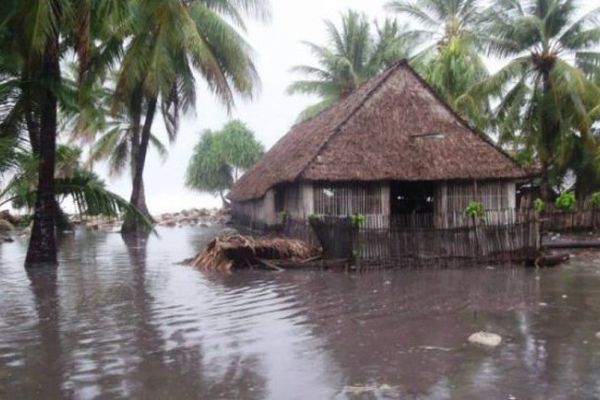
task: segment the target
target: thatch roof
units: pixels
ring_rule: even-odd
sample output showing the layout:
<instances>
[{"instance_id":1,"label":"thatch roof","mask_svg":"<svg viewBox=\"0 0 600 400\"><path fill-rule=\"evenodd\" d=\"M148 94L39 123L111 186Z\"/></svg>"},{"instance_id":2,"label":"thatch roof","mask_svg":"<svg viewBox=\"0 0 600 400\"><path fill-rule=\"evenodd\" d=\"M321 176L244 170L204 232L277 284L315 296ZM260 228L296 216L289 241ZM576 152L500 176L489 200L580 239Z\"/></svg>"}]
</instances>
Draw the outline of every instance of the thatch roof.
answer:
<instances>
[{"instance_id":1,"label":"thatch roof","mask_svg":"<svg viewBox=\"0 0 600 400\"><path fill-rule=\"evenodd\" d=\"M320 181L369 181L384 180L427 181L469 179L514 179L526 177L527 173L508 155L482 134L475 131L442 100L438 97L434 91L406 62L402 61L366 83L351 95L313 118L296 125L268 151L264 158L246 172L233 188L229 196L233 201L245 201L262 197L271 188L278 184L301 180Z\"/></svg>"}]
</instances>

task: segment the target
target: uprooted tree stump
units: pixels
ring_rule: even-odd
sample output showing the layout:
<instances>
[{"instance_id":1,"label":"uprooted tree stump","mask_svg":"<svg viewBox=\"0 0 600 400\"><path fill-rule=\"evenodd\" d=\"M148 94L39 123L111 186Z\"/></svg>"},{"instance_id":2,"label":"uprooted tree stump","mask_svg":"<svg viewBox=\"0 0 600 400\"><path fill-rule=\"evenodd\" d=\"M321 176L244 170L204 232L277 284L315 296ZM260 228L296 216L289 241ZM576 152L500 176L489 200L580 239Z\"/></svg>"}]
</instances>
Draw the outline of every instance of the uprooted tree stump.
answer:
<instances>
[{"instance_id":1,"label":"uprooted tree stump","mask_svg":"<svg viewBox=\"0 0 600 400\"><path fill-rule=\"evenodd\" d=\"M225 271L236 269L259 267L276 270L282 269L276 264L276 260L297 261L314 259L320 254L320 250L303 241L284 238L256 238L235 234L215 238L198 254L193 258L184 261L183 264L190 265L204 270Z\"/></svg>"}]
</instances>

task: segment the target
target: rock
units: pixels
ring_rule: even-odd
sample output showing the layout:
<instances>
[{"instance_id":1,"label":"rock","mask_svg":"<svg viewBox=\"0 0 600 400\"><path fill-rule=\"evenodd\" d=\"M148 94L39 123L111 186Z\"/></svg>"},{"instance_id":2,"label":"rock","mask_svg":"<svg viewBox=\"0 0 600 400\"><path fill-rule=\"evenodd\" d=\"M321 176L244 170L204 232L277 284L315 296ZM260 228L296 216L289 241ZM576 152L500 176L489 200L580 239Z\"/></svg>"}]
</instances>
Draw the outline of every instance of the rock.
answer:
<instances>
[{"instance_id":1,"label":"rock","mask_svg":"<svg viewBox=\"0 0 600 400\"><path fill-rule=\"evenodd\" d=\"M496 347L500 345L502 341L502 336L493 333L483 332L478 332L471 335L467 340L471 343L481 345L489 347Z\"/></svg>"},{"instance_id":2,"label":"rock","mask_svg":"<svg viewBox=\"0 0 600 400\"><path fill-rule=\"evenodd\" d=\"M2 239L3 242L8 243L14 242L14 239L12 237L8 236L4 237Z\"/></svg>"},{"instance_id":3,"label":"rock","mask_svg":"<svg viewBox=\"0 0 600 400\"><path fill-rule=\"evenodd\" d=\"M227 228L220 232L219 236L228 236L237 235L240 233L235 229L231 228Z\"/></svg>"},{"instance_id":4,"label":"rock","mask_svg":"<svg viewBox=\"0 0 600 400\"><path fill-rule=\"evenodd\" d=\"M20 218L18 217L13 216L8 210L2 210L4 211L0 211L0 219L8 222L13 226L18 224Z\"/></svg>"},{"instance_id":5,"label":"rock","mask_svg":"<svg viewBox=\"0 0 600 400\"><path fill-rule=\"evenodd\" d=\"M0 219L0 232L6 233L7 232L13 232L15 229L13 225L9 221L2 219Z\"/></svg>"},{"instance_id":6,"label":"rock","mask_svg":"<svg viewBox=\"0 0 600 400\"><path fill-rule=\"evenodd\" d=\"M101 225L97 222L89 222L85 224L88 229L94 230L98 230L100 226Z\"/></svg>"}]
</instances>

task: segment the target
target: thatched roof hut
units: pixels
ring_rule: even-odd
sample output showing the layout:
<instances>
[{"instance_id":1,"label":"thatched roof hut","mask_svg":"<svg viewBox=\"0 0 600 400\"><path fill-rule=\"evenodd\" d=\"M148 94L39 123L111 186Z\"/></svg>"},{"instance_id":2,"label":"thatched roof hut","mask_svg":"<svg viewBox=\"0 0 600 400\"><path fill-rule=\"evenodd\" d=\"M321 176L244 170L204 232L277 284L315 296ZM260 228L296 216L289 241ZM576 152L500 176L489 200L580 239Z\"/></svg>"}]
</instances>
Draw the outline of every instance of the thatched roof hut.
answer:
<instances>
[{"instance_id":1,"label":"thatched roof hut","mask_svg":"<svg viewBox=\"0 0 600 400\"><path fill-rule=\"evenodd\" d=\"M246 172L236 184L228 197L236 204L241 205L264 200L270 191L279 187L314 183L368 185L377 182L482 182L495 181L512 182L526 177L527 173L507 154L484 135L473 129L438 96L435 91L403 60L366 83L350 96L311 119L295 125L288 134L278 141L262 160ZM303 214L316 210L306 195L311 190L300 187L297 202L304 205ZM383 205L381 212L391 209Z\"/></svg>"}]
</instances>

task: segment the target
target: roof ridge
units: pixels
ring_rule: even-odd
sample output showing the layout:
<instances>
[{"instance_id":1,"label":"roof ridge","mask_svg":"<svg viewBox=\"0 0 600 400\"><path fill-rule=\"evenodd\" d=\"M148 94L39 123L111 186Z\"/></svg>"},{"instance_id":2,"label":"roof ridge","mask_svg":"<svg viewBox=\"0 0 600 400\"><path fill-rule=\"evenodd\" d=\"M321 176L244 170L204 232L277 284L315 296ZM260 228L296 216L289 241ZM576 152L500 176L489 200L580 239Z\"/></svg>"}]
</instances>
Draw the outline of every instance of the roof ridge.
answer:
<instances>
[{"instance_id":1,"label":"roof ridge","mask_svg":"<svg viewBox=\"0 0 600 400\"><path fill-rule=\"evenodd\" d=\"M417 79L434 97L448 111L469 131L477 137L490 145L508 159L519 168L523 169L523 167L507 152L499 145L489 138L487 134L474 127L445 101L441 96L426 80L419 75L413 67L407 64L408 69Z\"/></svg>"},{"instance_id":2,"label":"roof ridge","mask_svg":"<svg viewBox=\"0 0 600 400\"><path fill-rule=\"evenodd\" d=\"M321 151L325 146L336 134L340 132L342 127L350 121L355 115L366 103L382 86L396 70L403 66L408 66L408 63L406 59L401 59L387 70L383 72L383 76L380 82L368 91L358 105L341 121L332 129L332 133L328 135L326 139L319 145L314 154L302 167L294 177L294 181L301 175L302 175L311 163L319 156ZM379 76L375 76L371 79L375 79Z\"/></svg>"}]
</instances>

